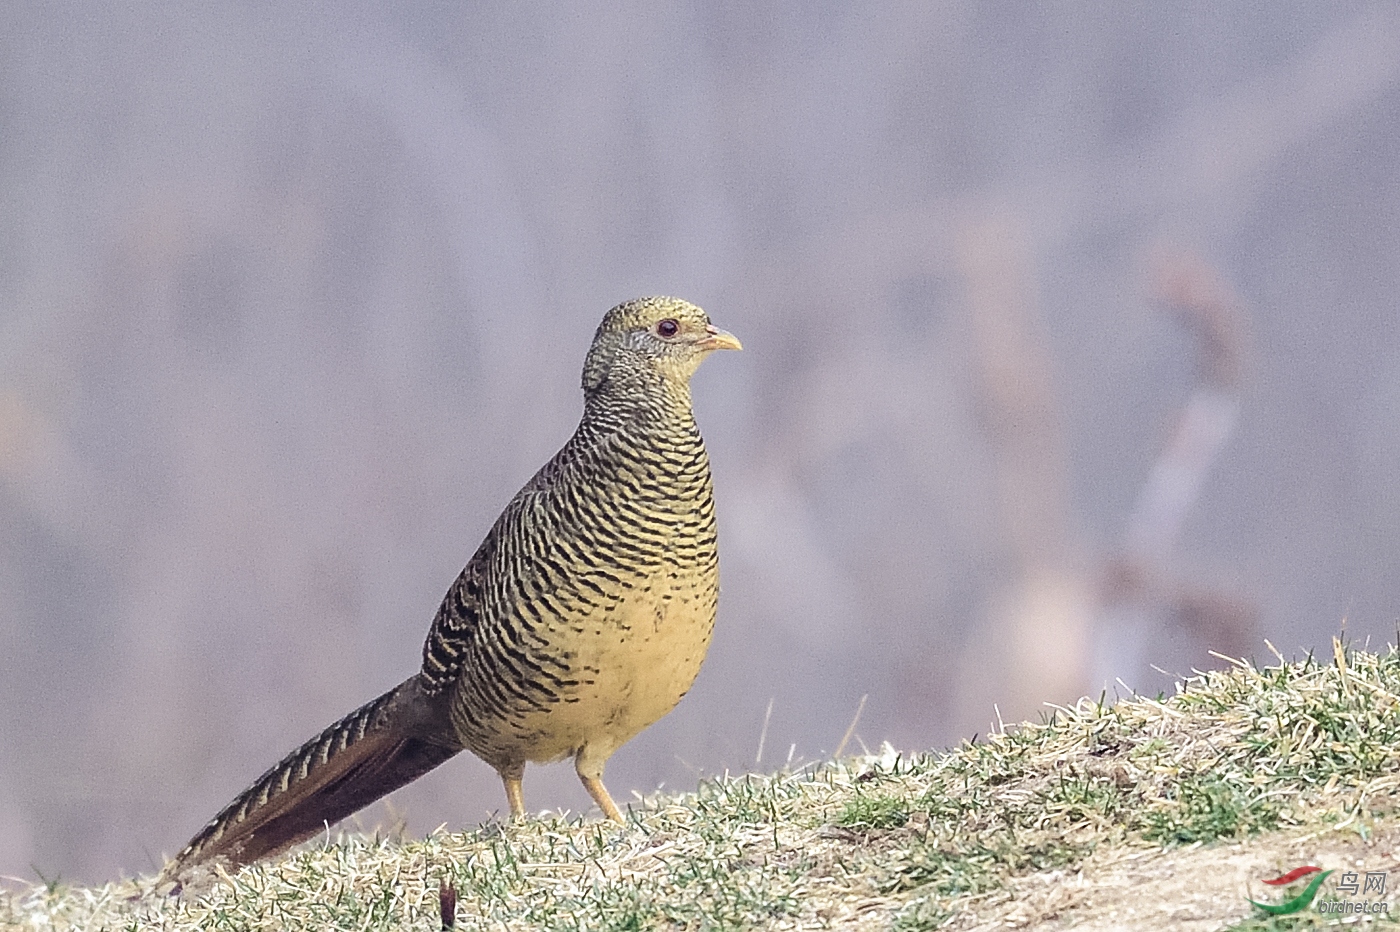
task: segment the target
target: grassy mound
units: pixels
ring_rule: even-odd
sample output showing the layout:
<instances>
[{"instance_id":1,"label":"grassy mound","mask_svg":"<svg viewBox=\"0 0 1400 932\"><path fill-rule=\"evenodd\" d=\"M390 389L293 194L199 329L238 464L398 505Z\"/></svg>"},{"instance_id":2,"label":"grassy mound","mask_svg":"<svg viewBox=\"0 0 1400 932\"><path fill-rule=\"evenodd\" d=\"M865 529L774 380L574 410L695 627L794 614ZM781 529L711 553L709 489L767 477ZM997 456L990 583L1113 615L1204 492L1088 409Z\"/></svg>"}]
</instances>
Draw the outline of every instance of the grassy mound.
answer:
<instances>
[{"instance_id":1,"label":"grassy mound","mask_svg":"<svg viewBox=\"0 0 1400 932\"><path fill-rule=\"evenodd\" d=\"M1263 914L1247 898L1278 903L1304 888L1304 880L1280 892L1258 882L1302 864L1391 874L1389 884L1400 888L1400 822L1391 815L1400 781L1400 656L1339 650L1329 662L1304 661L1259 669L1245 663L1190 679L1174 696L1057 708L1049 719L943 753L855 758L772 775L730 777L704 782L694 794L655 797L633 805L629 826L551 817L403 843L352 837L225 877L198 895L162 897L141 879L92 888L51 885L0 892L0 929L440 929L440 885L456 889L456 928L589 930L805 928L937 928L1270 929L1322 927L1344 920L1312 910L1284 919Z\"/></svg>"}]
</instances>

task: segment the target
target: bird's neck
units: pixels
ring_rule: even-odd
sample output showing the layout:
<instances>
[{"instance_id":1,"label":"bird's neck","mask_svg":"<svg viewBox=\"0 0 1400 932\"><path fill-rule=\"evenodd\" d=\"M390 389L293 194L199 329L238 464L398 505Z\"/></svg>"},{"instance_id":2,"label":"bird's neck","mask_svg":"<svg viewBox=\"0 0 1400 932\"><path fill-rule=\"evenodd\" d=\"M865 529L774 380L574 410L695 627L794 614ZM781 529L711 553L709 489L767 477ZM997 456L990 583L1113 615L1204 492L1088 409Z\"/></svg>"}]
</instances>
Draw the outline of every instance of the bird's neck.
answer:
<instances>
[{"instance_id":1,"label":"bird's neck","mask_svg":"<svg viewBox=\"0 0 1400 932\"><path fill-rule=\"evenodd\" d=\"M584 423L591 423L602 432L620 431L645 434L688 434L696 431L688 381L666 378L652 372L624 380L609 379L585 395Z\"/></svg>"}]
</instances>

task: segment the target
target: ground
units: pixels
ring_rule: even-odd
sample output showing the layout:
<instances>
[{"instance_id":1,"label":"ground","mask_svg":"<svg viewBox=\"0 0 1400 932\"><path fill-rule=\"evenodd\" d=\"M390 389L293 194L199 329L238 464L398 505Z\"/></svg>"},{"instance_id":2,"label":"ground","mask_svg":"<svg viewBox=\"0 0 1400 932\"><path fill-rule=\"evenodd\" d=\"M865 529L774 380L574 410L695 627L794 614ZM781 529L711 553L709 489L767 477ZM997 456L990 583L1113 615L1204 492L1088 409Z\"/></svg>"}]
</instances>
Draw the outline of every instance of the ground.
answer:
<instances>
[{"instance_id":1,"label":"ground","mask_svg":"<svg viewBox=\"0 0 1400 932\"><path fill-rule=\"evenodd\" d=\"M230 874L218 868L176 896L149 877L94 887L19 884L0 894L0 929L441 929L444 890L454 892L456 929L921 929L1276 930L1390 921L1387 914L1323 914L1319 904L1400 906L1400 820L1394 815L1400 764L1400 655L1345 651L1339 644L1328 663L1309 659L1260 668L1245 662L1185 681L1175 695L1055 708L1046 718L943 752L906 755L893 750L767 774L727 776L703 782L696 792L634 800L626 827L579 817L550 816L407 841L350 835L323 839L279 860ZM1310 888L1320 871L1275 888L1264 883L1308 864L1332 872ZM1295 913L1274 916L1249 901L1277 907L1301 897Z\"/></svg>"}]
</instances>

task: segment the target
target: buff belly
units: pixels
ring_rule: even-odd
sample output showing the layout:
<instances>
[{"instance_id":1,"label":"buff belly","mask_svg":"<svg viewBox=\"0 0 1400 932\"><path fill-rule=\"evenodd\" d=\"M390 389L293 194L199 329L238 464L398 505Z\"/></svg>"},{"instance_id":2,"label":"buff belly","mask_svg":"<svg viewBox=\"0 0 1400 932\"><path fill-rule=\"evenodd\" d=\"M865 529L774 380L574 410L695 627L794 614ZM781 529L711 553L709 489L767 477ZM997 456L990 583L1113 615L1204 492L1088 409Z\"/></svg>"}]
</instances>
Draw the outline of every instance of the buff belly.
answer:
<instances>
[{"instance_id":1,"label":"buff belly","mask_svg":"<svg viewBox=\"0 0 1400 932\"><path fill-rule=\"evenodd\" d=\"M613 751L672 710L692 686L708 649L716 613L715 576L708 574L680 592L665 580L634 591L611 612L549 629L546 639L553 655L568 662L570 678L578 683L556 692L542 709L518 708L505 720L464 721L468 748L498 768L526 762L547 763L587 751L589 757L606 759ZM458 705L463 712L475 705L467 694Z\"/></svg>"}]
</instances>

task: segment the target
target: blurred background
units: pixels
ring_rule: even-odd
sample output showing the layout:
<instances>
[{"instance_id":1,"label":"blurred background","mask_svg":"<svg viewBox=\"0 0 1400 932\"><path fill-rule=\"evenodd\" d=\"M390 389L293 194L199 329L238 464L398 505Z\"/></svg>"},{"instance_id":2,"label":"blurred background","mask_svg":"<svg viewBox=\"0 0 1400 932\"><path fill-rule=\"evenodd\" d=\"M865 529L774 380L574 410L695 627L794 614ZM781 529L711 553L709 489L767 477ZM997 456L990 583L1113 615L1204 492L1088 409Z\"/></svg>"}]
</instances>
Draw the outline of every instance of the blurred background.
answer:
<instances>
[{"instance_id":1,"label":"blurred background","mask_svg":"<svg viewBox=\"0 0 1400 932\"><path fill-rule=\"evenodd\" d=\"M307 736L413 672L436 604L508 498L566 438L580 415L579 370L597 320L621 299L666 292L698 302L746 348L707 361L693 385L719 496L724 595L709 664L679 710L615 755L608 774L614 796L694 787L700 774L776 767L879 746L936 749L1086 695L1169 690L1175 677L1235 657L1329 651L1333 634L1383 647L1400 617L1400 15L1390 2L901 3L653 2L621 5L289 2L195 5L14 0L0 8L0 875L93 881L154 869L240 789ZM360 816L363 827L467 827L505 809L494 772L465 755ZM589 802L566 764L526 774L530 807L583 811Z\"/></svg>"}]
</instances>

